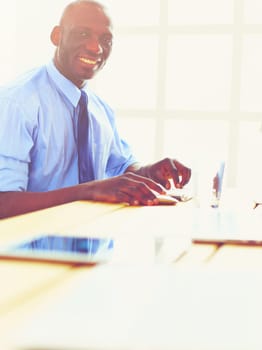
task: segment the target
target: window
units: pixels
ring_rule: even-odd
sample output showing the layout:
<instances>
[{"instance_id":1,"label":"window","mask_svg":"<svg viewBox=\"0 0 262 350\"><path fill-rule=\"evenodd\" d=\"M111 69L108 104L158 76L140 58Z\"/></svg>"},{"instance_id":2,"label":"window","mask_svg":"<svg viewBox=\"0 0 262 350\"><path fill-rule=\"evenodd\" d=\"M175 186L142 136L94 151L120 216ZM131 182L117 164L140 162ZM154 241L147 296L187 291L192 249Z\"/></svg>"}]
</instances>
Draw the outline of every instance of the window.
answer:
<instances>
[{"instance_id":1,"label":"window","mask_svg":"<svg viewBox=\"0 0 262 350\"><path fill-rule=\"evenodd\" d=\"M107 3L115 24L116 55L112 57L104 77L100 76L95 83L96 91L102 91L104 96L113 102L121 128L139 154L143 148L143 159L156 160L167 155L178 158L194 168L201 164L201 169L208 168L212 162L222 158L226 161L226 185L230 187L247 185L246 179L252 180L250 170L246 165L247 158L252 158L254 149L261 150L262 126L261 112L262 108L262 8L260 0L235 1L231 0L172 0L144 1L112 0ZM253 172L262 174L260 162L256 160L253 164ZM142 129L144 137L136 137L136 132ZM108 74L108 82L102 80Z\"/></svg>"}]
</instances>

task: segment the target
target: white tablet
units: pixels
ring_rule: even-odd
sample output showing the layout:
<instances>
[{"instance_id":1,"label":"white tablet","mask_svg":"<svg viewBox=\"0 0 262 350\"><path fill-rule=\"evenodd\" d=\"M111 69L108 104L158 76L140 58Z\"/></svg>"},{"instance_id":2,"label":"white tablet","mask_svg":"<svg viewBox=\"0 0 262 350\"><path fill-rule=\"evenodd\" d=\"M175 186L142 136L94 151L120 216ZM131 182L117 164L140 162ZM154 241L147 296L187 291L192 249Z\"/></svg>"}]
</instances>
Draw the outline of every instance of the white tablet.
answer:
<instances>
[{"instance_id":1,"label":"white tablet","mask_svg":"<svg viewBox=\"0 0 262 350\"><path fill-rule=\"evenodd\" d=\"M92 265L109 261L111 258L114 247L114 239L102 238L79 237L73 236L63 236L56 234L44 234L31 238L32 239L22 241L15 244L3 247L0 247L0 258L4 258L28 260L53 262L62 263L73 263L90 264Z\"/></svg>"}]
</instances>

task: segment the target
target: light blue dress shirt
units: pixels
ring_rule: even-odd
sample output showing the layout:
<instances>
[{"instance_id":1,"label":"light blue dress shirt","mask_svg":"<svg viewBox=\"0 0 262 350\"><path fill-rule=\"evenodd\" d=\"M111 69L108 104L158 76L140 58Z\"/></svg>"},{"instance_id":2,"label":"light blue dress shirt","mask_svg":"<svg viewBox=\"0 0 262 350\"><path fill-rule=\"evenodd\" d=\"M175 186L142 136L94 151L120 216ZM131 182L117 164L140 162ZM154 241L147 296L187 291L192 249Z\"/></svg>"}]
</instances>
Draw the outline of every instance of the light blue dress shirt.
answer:
<instances>
[{"instance_id":1,"label":"light blue dress shirt","mask_svg":"<svg viewBox=\"0 0 262 350\"><path fill-rule=\"evenodd\" d=\"M79 184L78 176L77 133L78 104L81 92L73 83L59 73L52 61L46 66L41 67L24 75L13 83L0 89L0 191L46 191ZM114 113L109 106L91 91L87 86L85 90L88 96L89 130L88 148L91 163L93 167L95 179L103 179L121 174L125 171L128 166L136 162L129 145L121 139L116 129Z\"/></svg>"}]
</instances>

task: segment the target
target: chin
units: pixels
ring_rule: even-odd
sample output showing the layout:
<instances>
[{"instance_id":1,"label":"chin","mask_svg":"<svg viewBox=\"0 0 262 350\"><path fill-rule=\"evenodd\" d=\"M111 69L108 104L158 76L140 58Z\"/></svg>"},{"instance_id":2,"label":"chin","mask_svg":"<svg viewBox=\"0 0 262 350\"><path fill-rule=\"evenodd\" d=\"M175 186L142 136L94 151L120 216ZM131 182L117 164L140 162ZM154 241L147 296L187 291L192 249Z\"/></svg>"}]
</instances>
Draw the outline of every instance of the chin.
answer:
<instances>
[{"instance_id":1,"label":"chin","mask_svg":"<svg viewBox=\"0 0 262 350\"><path fill-rule=\"evenodd\" d=\"M87 80L91 79L95 76L98 71L98 69L93 70L92 68L92 70L88 70L82 71L82 74L80 74L81 78L85 80Z\"/></svg>"}]
</instances>

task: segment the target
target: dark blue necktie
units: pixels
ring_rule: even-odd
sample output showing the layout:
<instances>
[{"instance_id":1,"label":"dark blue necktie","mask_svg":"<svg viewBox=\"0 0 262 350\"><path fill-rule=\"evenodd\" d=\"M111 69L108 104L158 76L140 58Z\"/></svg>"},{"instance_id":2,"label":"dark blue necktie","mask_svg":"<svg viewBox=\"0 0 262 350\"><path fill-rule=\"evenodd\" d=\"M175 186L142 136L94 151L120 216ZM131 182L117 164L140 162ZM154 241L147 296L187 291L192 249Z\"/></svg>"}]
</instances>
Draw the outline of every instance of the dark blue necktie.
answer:
<instances>
[{"instance_id":1,"label":"dark blue necktie","mask_svg":"<svg viewBox=\"0 0 262 350\"><path fill-rule=\"evenodd\" d=\"M77 140L78 150L78 159L79 179L79 183L87 182L94 179L92 171L91 164L89 164L88 147L88 114L87 105L88 99L86 93L83 91L81 91L81 97L79 103L78 129L78 136Z\"/></svg>"}]
</instances>

